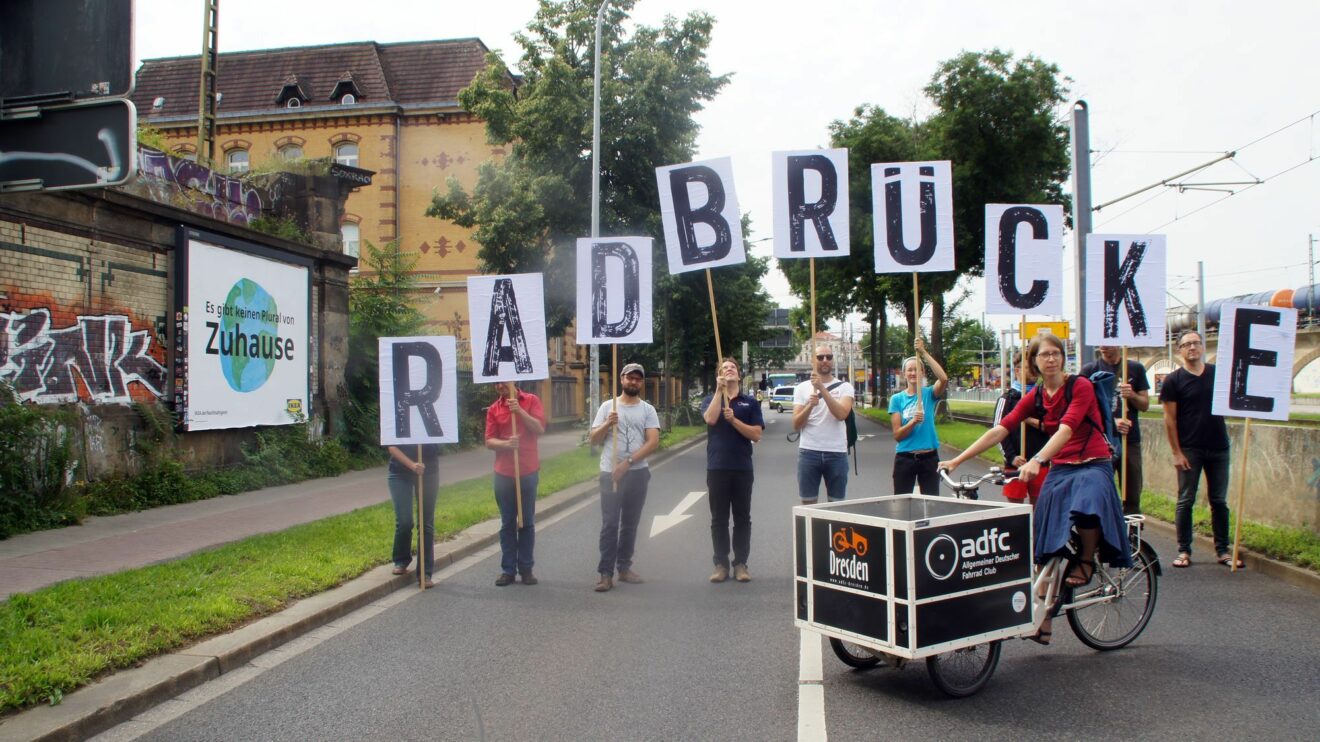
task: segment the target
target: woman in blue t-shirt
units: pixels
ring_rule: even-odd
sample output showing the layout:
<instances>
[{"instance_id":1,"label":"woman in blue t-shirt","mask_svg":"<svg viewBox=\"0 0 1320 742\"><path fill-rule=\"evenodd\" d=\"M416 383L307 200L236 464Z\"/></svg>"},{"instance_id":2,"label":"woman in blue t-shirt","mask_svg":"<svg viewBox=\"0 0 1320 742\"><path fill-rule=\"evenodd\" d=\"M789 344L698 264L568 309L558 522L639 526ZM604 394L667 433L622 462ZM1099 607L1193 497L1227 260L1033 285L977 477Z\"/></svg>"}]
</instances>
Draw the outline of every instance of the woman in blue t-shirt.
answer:
<instances>
[{"instance_id":1,"label":"woman in blue t-shirt","mask_svg":"<svg viewBox=\"0 0 1320 742\"><path fill-rule=\"evenodd\" d=\"M947 376L941 365L926 351L923 339L917 338L915 345L917 351L936 378L934 386L918 386L921 379L920 364L916 356L907 358L903 365L903 374L906 381L906 390L891 397L889 409L893 433L897 443L893 474L894 495L914 492L914 483L919 484L921 494L935 495L939 493L937 468L939 443L934 424L936 400L943 397L947 386Z\"/></svg>"}]
</instances>

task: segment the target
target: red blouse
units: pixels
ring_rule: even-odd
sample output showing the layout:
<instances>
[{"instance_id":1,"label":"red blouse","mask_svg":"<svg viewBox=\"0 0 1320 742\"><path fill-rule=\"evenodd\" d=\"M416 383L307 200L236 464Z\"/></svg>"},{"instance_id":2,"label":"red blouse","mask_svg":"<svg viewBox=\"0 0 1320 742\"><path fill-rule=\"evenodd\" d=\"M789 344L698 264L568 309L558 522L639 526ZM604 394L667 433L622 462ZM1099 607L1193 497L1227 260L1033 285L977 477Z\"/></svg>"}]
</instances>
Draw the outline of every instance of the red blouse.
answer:
<instances>
[{"instance_id":1,"label":"red blouse","mask_svg":"<svg viewBox=\"0 0 1320 742\"><path fill-rule=\"evenodd\" d=\"M1092 421L1098 413L1092 383L1084 377L1078 377L1074 383L1071 402L1064 410L1064 387L1052 395L1044 392L1043 385L1039 384L1026 393L1010 413L1002 418L998 425L1015 432L1023 421L1036 415L1037 395L1043 395L1044 417L1042 421L1042 431L1051 437L1061 425L1068 425L1073 434L1052 460L1053 463L1076 463L1095 458L1108 458L1111 454L1102 430L1097 430Z\"/></svg>"},{"instance_id":2,"label":"red blouse","mask_svg":"<svg viewBox=\"0 0 1320 742\"><path fill-rule=\"evenodd\" d=\"M507 399L498 399L487 409L485 439L509 439L512 434L511 414ZM523 476L539 471L539 459L537 437L524 423L518 427L519 441L519 474ZM519 405L530 415L544 426L546 422L541 401L536 395L519 390L518 395ZM496 451L494 471L505 476L514 477L513 450L500 449Z\"/></svg>"}]
</instances>

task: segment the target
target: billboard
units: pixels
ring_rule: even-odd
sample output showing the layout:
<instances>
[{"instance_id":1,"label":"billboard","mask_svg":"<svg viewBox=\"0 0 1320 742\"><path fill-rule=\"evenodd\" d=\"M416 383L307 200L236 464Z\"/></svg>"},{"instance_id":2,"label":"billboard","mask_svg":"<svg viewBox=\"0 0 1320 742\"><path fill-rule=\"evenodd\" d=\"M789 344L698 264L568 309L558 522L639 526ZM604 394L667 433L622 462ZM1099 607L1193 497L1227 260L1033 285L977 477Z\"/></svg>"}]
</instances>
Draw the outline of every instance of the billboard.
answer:
<instances>
[{"instance_id":1,"label":"billboard","mask_svg":"<svg viewBox=\"0 0 1320 742\"><path fill-rule=\"evenodd\" d=\"M188 431L290 424L309 414L311 337L310 285L312 261L252 244L185 229L177 263L176 368L175 402L181 428Z\"/></svg>"}]
</instances>

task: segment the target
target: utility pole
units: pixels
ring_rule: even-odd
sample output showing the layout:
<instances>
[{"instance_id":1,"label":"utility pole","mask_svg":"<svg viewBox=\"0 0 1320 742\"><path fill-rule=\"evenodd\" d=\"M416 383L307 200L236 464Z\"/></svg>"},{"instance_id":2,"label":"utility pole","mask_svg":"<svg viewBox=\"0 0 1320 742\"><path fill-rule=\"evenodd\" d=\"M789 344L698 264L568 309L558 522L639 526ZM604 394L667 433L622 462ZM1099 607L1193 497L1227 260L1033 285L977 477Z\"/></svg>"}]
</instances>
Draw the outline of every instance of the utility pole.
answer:
<instances>
[{"instance_id":1,"label":"utility pole","mask_svg":"<svg viewBox=\"0 0 1320 742\"><path fill-rule=\"evenodd\" d=\"M1308 301L1308 312L1311 318L1314 319L1316 302L1315 293L1315 266L1316 264L1314 251L1317 239L1314 235L1308 234L1308 266L1309 278L1307 303Z\"/></svg>"},{"instance_id":2,"label":"utility pole","mask_svg":"<svg viewBox=\"0 0 1320 742\"><path fill-rule=\"evenodd\" d=\"M216 113L216 87L217 65L218 0L203 0L204 10L204 29L200 76L197 149L197 162L208 168L214 167L215 157Z\"/></svg>"},{"instance_id":3,"label":"utility pole","mask_svg":"<svg viewBox=\"0 0 1320 742\"><path fill-rule=\"evenodd\" d=\"M1074 105L1072 120L1073 199L1076 279L1076 309L1077 327L1082 331L1086 326L1086 240L1092 229L1091 184L1089 154L1089 127L1088 106L1084 100L1078 100ZM1093 355L1091 347L1084 345L1079 337L1077 346L1078 363L1083 363Z\"/></svg>"},{"instance_id":4,"label":"utility pole","mask_svg":"<svg viewBox=\"0 0 1320 742\"><path fill-rule=\"evenodd\" d=\"M1203 261L1198 261L1198 294L1197 317L1197 331L1203 342L1205 338L1205 317L1206 313L1204 283L1204 266Z\"/></svg>"}]
</instances>

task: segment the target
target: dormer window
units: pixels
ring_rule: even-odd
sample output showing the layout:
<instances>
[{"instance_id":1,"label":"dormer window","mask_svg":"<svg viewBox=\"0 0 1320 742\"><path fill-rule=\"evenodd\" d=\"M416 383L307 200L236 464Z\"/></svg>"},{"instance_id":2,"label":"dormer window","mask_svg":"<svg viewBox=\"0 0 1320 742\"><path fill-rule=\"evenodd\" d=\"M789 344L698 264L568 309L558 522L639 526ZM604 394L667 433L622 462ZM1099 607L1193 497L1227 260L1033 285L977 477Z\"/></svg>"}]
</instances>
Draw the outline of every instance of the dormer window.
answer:
<instances>
[{"instance_id":1,"label":"dormer window","mask_svg":"<svg viewBox=\"0 0 1320 742\"><path fill-rule=\"evenodd\" d=\"M287 100L285 105L288 109L297 108L301 107L301 100L295 97L294 97Z\"/></svg>"},{"instance_id":2,"label":"dormer window","mask_svg":"<svg viewBox=\"0 0 1320 742\"><path fill-rule=\"evenodd\" d=\"M290 77L284 82L280 92L277 97L276 104L281 105L287 108L295 108L299 107L306 101L311 100L301 87L296 76Z\"/></svg>"},{"instance_id":3,"label":"dormer window","mask_svg":"<svg viewBox=\"0 0 1320 742\"><path fill-rule=\"evenodd\" d=\"M329 100L333 101L337 101L342 105L355 105L362 96L362 92L355 83L351 72L345 71L339 79L330 94Z\"/></svg>"},{"instance_id":4,"label":"dormer window","mask_svg":"<svg viewBox=\"0 0 1320 742\"><path fill-rule=\"evenodd\" d=\"M349 93L348 94L344 94L340 100L341 105L354 105L356 102L356 98L353 94Z\"/></svg>"}]
</instances>

